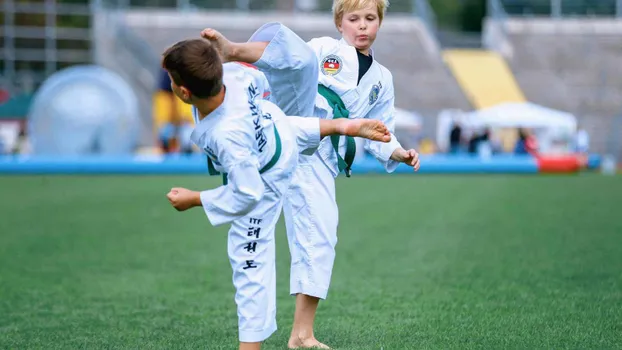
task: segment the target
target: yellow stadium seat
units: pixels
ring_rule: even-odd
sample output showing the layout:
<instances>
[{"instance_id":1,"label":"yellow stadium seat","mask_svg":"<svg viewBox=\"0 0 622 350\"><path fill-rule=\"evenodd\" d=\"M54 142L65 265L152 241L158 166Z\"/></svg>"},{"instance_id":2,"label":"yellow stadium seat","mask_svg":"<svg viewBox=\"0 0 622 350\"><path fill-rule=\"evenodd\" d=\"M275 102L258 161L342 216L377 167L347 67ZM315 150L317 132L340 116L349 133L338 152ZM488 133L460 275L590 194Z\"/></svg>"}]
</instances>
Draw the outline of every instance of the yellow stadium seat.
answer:
<instances>
[{"instance_id":1,"label":"yellow stadium seat","mask_svg":"<svg viewBox=\"0 0 622 350\"><path fill-rule=\"evenodd\" d=\"M525 96L516 81L512 72L503 58L497 53L485 50L475 50L453 49L443 51L443 58L471 103L477 109L481 109L494 106L501 103L512 102L526 102Z\"/></svg>"}]
</instances>

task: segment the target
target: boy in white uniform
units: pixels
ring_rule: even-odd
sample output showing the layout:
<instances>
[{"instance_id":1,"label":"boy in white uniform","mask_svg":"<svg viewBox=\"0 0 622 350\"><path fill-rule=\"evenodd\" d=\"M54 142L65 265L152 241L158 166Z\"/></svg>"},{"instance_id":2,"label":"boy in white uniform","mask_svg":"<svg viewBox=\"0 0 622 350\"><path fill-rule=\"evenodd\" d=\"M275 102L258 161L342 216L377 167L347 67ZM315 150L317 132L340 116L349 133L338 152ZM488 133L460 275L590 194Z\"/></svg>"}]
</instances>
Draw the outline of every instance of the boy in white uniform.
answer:
<instances>
[{"instance_id":1,"label":"boy in white uniform","mask_svg":"<svg viewBox=\"0 0 622 350\"><path fill-rule=\"evenodd\" d=\"M316 53L319 62L319 93L317 97L314 116L327 119L344 117L377 119L384 122L392 134L391 143L365 141L365 148L383 165L387 172L393 172L401 162L411 166L416 172L419 168L418 154L414 149L404 150L394 135L394 89L391 72L373 58L372 46L388 5L388 0L335 0L333 4L334 23L343 37L339 40L328 37L314 38L308 43ZM292 259L290 288L292 293L297 295L294 323L289 342L290 348L315 346L329 348L315 339L313 328L315 314L319 300L326 298L331 279L337 241L338 213L335 191L335 178L343 170L348 177L355 151L355 141L350 137L332 137L322 141L317 152L311 156L302 155L284 209Z\"/></svg>"},{"instance_id":2,"label":"boy in white uniform","mask_svg":"<svg viewBox=\"0 0 622 350\"><path fill-rule=\"evenodd\" d=\"M383 164L387 172L393 172L401 162L411 166L416 172L419 168L418 154L414 149L404 150L394 136L394 90L391 72L373 59L372 46L388 5L388 0L335 0L333 6L334 22L343 38L339 40L327 37L313 39L307 43L317 55L319 83L313 115L323 119L348 118L369 118L384 121L392 135L390 143L366 141L364 148ZM349 177L351 163L354 158L355 144L353 138L333 136L322 141L317 152L311 156L301 155L291 187L284 204L284 210L291 257L290 290L292 295L296 295L296 308L293 326L288 346L292 348L305 347L329 348L315 339L313 329L315 314L320 299L326 298L331 278L337 240L338 212L335 193L335 178L343 170ZM217 32L209 30L202 33L204 37L217 41L225 54L249 45L229 42ZM282 45L289 45L290 53L302 50L298 45L299 38L288 37L291 41L282 41ZM301 89L315 88L315 80L307 80L297 87ZM287 114L308 115L287 112L290 105L284 105L279 101L275 101ZM306 106L306 100L300 103Z\"/></svg>"},{"instance_id":3,"label":"boy in white uniform","mask_svg":"<svg viewBox=\"0 0 622 350\"><path fill-rule=\"evenodd\" d=\"M267 77L258 70L236 63L222 63L220 55L212 43L202 39L182 41L172 46L163 55L163 66L171 76L173 92L184 102L192 104L196 125L191 138L208 156L209 169L225 173L226 184L216 189L199 192L174 187L166 196L179 212L194 207L202 207L212 225L231 224L228 243L228 253L233 271L233 280L236 291L235 299L238 307L240 349L259 349L262 342L276 330L276 315L274 230L298 160L299 152L314 151L324 136L340 134L370 138L384 142L390 142L390 134L381 121L323 120L316 118L286 117L279 107L263 98L271 93L274 99L279 100L292 93L290 84L297 84L309 74L317 76L316 59L311 50L302 42L301 58L288 55L278 43L282 35L294 34L279 25L260 29L249 51L239 52L245 61L258 61L256 65L272 72Z\"/></svg>"}]
</instances>

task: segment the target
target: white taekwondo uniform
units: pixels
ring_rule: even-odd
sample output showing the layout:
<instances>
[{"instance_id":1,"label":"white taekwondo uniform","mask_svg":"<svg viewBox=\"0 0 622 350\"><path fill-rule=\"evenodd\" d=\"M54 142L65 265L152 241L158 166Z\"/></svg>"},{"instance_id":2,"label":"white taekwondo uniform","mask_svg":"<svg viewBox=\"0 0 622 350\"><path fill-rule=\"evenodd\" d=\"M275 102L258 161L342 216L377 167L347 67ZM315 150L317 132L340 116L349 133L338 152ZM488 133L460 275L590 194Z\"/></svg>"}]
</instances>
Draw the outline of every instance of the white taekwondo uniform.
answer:
<instances>
[{"instance_id":1,"label":"white taekwondo uniform","mask_svg":"<svg viewBox=\"0 0 622 350\"><path fill-rule=\"evenodd\" d=\"M335 178L340 172L339 160L333 142L338 143L340 157L347 159L346 150L346 137L337 137L323 139L318 150L313 156L301 156L289 193L284 204L284 210L291 257L290 290L291 294L301 293L325 299L329 288L335 256L335 247L337 243L338 211L335 194ZM394 150L401 147L394 135L394 90L392 76L388 70L374 59L368 70L358 83L359 65L356 49L343 40L325 37L310 40L308 44L314 51L318 60L318 71L319 83L328 89L320 88L315 100L314 116L325 119L338 117L381 119L392 133L391 142L387 143L365 140L364 147L383 165L387 172L393 172L399 164L389 158ZM339 97L343 105L334 105L335 95Z\"/></svg>"}]
</instances>

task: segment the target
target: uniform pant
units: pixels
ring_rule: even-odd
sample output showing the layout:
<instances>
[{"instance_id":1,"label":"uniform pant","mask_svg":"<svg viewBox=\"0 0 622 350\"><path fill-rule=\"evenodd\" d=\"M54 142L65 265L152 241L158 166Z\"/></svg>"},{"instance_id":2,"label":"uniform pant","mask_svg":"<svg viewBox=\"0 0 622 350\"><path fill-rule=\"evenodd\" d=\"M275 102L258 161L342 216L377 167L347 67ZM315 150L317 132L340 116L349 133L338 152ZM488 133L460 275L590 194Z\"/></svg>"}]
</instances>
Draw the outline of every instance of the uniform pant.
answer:
<instances>
[{"instance_id":1,"label":"uniform pant","mask_svg":"<svg viewBox=\"0 0 622 350\"><path fill-rule=\"evenodd\" d=\"M329 288L335 255L335 248L337 241L338 211L335 194L335 177L316 152L306 152L300 156L290 190L285 198L284 209L291 259L290 282L290 291L292 295L300 293L325 299ZM289 116L313 116L318 83L319 63L313 50L300 38L286 27L278 23L270 23L258 30L250 40L255 41L270 41L264 55L256 65L266 76L271 86L274 102Z\"/></svg>"},{"instance_id":2,"label":"uniform pant","mask_svg":"<svg viewBox=\"0 0 622 350\"><path fill-rule=\"evenodd\" d=\"M335 178L317 152L311 156L301 155L287 196L284 205L285 220L291 257L290 288L290 294L303 294L325 299L329 288L335 256L335 247L337 243L338 210L335 194Z\"/></svg>"},{"instance_id":3,"label":"uniform pant","mask_svg":"<svg viewBox=\"0 0 622 350\"><path fill-rule=\"evenodd\" d=\"M282 207L282 197L267 189L259 204L247 215L233 222L229 231L228 240L228 254L233 271L233 282L236 290L235 299L237 306L239 333L239 341L244 342L259 342L265 340L277 329L276 320L276 281L274 232Z\"/></svg>"}]
</instances>

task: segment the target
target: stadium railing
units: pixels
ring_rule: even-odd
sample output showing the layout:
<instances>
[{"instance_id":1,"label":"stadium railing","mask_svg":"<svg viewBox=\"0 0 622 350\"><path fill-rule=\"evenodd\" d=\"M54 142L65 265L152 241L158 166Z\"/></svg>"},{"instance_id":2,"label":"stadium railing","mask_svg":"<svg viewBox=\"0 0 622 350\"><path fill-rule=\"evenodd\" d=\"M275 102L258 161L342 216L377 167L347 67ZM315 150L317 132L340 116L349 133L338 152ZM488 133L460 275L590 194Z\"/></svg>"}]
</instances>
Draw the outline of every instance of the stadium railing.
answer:
<instances>
[{"instance_id":1,"label":"stadium railing","mask_svg":"<svg viewBox=\"0 0 622 350\"><path fill-rule=\"evenodd\" d=\"M515 16L546 16L555 17L584 16L593 16L622 17L622 0L502 0L503 5L508 14ZM496 0L488 0L491 2Z\"/></svg>"}]
</instances>

